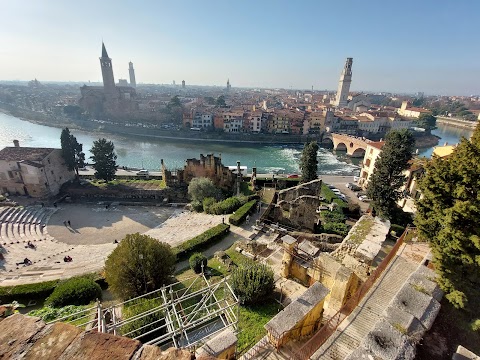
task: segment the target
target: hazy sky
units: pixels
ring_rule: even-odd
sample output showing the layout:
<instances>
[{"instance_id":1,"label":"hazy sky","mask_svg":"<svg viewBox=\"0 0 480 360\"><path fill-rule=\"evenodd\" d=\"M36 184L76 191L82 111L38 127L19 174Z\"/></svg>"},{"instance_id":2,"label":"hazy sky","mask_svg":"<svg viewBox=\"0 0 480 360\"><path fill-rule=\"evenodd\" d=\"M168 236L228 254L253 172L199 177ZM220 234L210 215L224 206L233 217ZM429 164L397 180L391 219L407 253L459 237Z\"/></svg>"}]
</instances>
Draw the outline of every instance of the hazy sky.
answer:
<instances>
[{"instance_id":1,"label":"hazy sky","mask_svg":"<svg viewBox=\"0 0 480 360\"><path fill-rule=\"evenodd\" d=\"M180 83L224 86L228 77L232 86L300 88L335 89L346 57L353 57L353 78L351 90L411 92L422 91L431 94L480 94L480 32L479 27L480 1L476 0L377 0L310 1L182 0L158 1L86 0L0 0L1 11L0 44L0 80L6 80L101 81L99 60L102 38L113 61L115 79L128 78L128 61L133 61L136 72L137 83Z\"/></svg>"}]
</instances>

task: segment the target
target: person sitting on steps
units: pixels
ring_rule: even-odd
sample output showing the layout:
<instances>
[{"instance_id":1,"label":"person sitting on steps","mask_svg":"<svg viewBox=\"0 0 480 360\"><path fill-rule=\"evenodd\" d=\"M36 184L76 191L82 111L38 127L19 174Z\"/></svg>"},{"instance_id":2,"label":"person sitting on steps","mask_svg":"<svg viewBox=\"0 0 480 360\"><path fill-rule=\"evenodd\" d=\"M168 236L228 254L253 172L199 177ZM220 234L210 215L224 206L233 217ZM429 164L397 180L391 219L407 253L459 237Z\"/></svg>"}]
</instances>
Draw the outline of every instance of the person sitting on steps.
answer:
<instances>
[{"instance_id":1,"label":"person sitting on steps","mask_svg":"<svg viewBox=\"0 0 480 360\"><path fill-rule=\"evenodd\" d=\"M31 265L32 265L32 261L27 258L25 258L22 262L16 263L17 266L23 264L26 266Z\"/></svg>"}]
</instances>

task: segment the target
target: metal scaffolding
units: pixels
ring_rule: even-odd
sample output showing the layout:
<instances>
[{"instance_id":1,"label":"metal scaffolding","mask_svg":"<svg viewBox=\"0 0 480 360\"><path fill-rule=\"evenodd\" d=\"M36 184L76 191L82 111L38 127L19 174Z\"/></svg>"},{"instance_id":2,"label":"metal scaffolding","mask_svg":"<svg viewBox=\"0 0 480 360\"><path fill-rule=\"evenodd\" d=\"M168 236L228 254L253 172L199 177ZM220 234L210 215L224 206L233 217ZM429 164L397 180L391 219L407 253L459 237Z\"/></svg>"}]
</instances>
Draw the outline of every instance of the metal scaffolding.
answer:
<instances>
[{"instance_id":1,"label":"metal scaffolding","mask_svg":"<svg viewBox=\"0 0 480 360\"><path fill-rule=\"evenodd\" d=\"M104 308L99 300L95 306L53 321L70 322L75 325L87 329L95 328L100 332L108 333L125 336L139 340L144 343L166 347L188 348L197 347L209 339L215 334L229 327L236 333L238 329L238 309L239 301L225 278L211 284L203 272L200 274L166 286L141 296ZM132 310L137 306L142 306L142 310L132 316L123 318L126 309ZM143 319L148 321L137 321Z\"/></svg>"}]
</instances>

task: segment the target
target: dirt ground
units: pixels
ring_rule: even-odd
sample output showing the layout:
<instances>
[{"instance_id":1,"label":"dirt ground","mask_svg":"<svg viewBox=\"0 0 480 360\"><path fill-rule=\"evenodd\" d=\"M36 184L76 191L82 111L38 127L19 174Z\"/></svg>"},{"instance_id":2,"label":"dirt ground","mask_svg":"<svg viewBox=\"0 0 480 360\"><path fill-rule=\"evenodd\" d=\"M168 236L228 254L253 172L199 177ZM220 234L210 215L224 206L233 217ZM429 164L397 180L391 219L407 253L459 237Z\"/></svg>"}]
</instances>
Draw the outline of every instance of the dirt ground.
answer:
<instances>
[{"instance_id":1,"label":"dirt ground","mask_svg":"<svg viewBox=\"0 0 480 360\"><path fill-rule=\"evenodd\" d=\"M57 240L68 244L85 245L89 245L111 243L116 239L119 241L127 234L139 232L144 233L158 226L164 222L175 213L178 209L166 207L122 206L112 206L107 209L105 205L79 204L64 204L62 203L50 219L48 225L48 233ZM64 225L64 221L70 220L71 226Z\"/></svg>"}]
</instances>

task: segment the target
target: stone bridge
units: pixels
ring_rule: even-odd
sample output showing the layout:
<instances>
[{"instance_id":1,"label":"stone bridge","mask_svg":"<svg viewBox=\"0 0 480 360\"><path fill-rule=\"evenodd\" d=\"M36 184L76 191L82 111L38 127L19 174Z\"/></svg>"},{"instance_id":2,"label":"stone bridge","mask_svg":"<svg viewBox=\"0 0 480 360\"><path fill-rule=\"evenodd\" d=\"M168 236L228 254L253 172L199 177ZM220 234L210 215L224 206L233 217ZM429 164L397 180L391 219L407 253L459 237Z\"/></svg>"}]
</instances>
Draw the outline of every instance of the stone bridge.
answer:
<instances>
[{"instance_id":1,"label":"stone bridge","mask_svg":"<svg viewBox=\"0 0 480 360\"><path fill-rule=\"evenodd\" d=\"M346 151L348 156L355 157L363 157L366 151L367 146L371 141L364 138L341 134L331 133L334 148L333 146L334 150Z\"/></svg>"}]
</instances>

